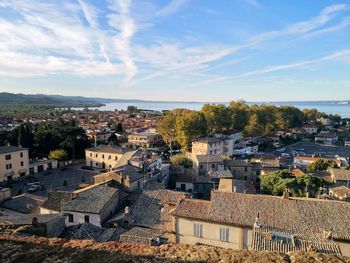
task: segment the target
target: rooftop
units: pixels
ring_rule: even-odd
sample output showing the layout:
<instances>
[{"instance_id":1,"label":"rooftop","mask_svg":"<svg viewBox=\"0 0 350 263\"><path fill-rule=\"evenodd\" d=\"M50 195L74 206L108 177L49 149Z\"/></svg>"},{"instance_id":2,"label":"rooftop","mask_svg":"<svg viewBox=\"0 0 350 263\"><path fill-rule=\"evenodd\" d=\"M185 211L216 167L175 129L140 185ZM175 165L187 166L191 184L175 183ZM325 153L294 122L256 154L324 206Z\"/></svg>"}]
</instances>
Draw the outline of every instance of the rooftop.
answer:
<instances>
[{"instance_id":1,"label":"rooftop","mask_svg":"<svg viewBox=\"0 0 350 263\"><path fill-rule=\"evenodd\" d=\"M301 233L313 235L322 235L324 230L328 231L332 230L332 236L337 239L350 240L350 203L307 198L287 198L265 195L255 195L236 193L213 192L211 201L201 201L190 199L183 199L172 214L179 217L183 217L225 224L229 224L250 227L254 224L258 212L262 225L266 225L275 228L296 233Z\"/></svg>"},{"instance_id":2,"label":"rooftop","mask_svg":"<svg viewBox=\"0 0 350 263\"><path fill-rule=\"evenodd\" d=\"M124 154L130 151L130 149L125 147L121 147L112 145L99 145L99 146L86 149L86 151L96 152L103 153Z\"/></svg>"},{"instance_id":3,"label":"rooftop","mask_svg":"<svg viewBox=\"0 0 350 263\"><path fill-rule=\"evenodd\" d=\"M12 198L3 202L2 205L5 208L22 213L27 214L34 214L39 213L39 206L40 206L45 202L46 198L39 196L26 193L19 195Z\"/></svg>"},{"instance_id":4,"label":"rooftop","mask_svg":"<svg viewBox=\"0 0 350 263\"><path fill-rule=\"evenodd\" d=\"M331 168L330 170L329 168L329 172L331 173L335 180L346 180L344 181L350 180L350 170L342 169Z\"/></svg>"},{"instance_id":5,"label":"rooftop","mask_svg":"<svg viewBox=\"0 0 350 263\"><path fill-rule=\"evenodd\" d=\"M214 137L203 137L201 138L196 139L198 140L193 141L194 143L198 142L209 143L221 142L222 140L222 139Z\"/></svg>"},{"instance_id":6,"label":"rooftop","mask_svg":"<svg viewBox=\"0 0 350 263\"><path fill-rule=\"evenodd\" d=\"M225 158L225 156L223 155L196 155L195 157L198 161L200 163L208 163L215 162L213 163L219 162L223 162Z\"/></svg>"},{"instance_id":7,"label":"rooftop","mask_svg":"<svg viewBox=\"0 0 350 263\"><path fill-rule=\"evenodd\" d=\"M66 203L72 199L74 195L75 194L71 192L59 191L53 191L48 194L48 199L40 206L43 208L55 211L60 211L63 204Z\"/></svg>"},{"instance_id":8,"label":"rooftop","mask_svg":"<svg viewBox=\"0 0 350 263\"><path fill-rule=\"evenodd\" d=\"M62 210L69 211L90 213L99 214L103 208L119 190L114 183L109 181L104 183L99 184L90 186L80 190L74 192L76 195L76 197L66 203L62 205Z\"/></svg>"},{"instance_id":9,"label":"rooftop","mask_svg":"<svg viewBox=\"0 0 350 263\"><path fill-rule=\"evenodd\" d=\"M0 146L0 154L4 154L9 153L20 151L29 150L26 148L11 146Z\"/></svg>"}]
</instances>

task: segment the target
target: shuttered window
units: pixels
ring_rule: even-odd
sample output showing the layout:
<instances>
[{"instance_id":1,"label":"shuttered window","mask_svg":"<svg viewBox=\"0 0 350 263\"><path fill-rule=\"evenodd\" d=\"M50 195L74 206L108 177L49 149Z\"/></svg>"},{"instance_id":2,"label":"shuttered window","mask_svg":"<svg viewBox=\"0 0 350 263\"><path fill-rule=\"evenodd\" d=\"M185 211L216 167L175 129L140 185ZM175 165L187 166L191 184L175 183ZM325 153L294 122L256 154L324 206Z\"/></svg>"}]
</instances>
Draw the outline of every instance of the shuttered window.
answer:
<instances>
[{"instance_id":1,"label":"shuttered window","mask_svg":"<svg viewBox=\"0 0 350 263\"><path fill-rule=\"evenodd\" d=\"M227 242L229 241L229 229L227 228L220 228L220 241Z\"/></svg>"},{"instance_id":2,"label":"shuttered window","mask_svg":"<svg viewBox=\"0 0 350 263\"><path fill-rule=\"evenodd\" d=\"M194 236L197 237L202 237L202 231L203 227L202 224L196 224L195 222L194 227Z\"/></svg>"}]
</instances>

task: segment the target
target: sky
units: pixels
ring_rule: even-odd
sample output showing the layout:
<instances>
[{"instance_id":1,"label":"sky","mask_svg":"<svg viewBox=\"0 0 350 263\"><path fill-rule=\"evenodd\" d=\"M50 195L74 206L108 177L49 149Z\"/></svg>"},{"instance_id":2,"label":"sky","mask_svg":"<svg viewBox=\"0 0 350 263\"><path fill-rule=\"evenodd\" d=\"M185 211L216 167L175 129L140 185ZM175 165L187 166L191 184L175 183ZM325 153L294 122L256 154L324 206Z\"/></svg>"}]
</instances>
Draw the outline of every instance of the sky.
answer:
<instances>
[{"instance_id":1,"label":"sky","mask_svg":"<svg viewBox=\"0 0 350 263\"><path fill-rule=\"evenodd\" d=\"M243 99L249 101L275 101L350 100L350 1L310 0L148 0L0 0L0 92L35 94L40 93L94 97L178 101L209 101L216 102Z\"/></svg>"}]
</instances>

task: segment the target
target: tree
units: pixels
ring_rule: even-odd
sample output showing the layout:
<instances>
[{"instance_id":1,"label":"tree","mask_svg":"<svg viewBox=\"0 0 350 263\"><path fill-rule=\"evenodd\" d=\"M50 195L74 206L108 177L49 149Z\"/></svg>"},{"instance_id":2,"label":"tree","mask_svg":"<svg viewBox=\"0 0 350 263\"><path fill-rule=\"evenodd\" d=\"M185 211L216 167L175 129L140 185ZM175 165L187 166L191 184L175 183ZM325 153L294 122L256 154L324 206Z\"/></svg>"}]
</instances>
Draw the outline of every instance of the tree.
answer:
<instances>
[{"instance_id":1,"label":"tree","mask_svg":"<svg viewBox=\"0 0 350 263\"><path fill-rule=\"evenodd\" d=\"M314 162L308 165L306 169L308 171L306 172L320 171L324 171L328 169L329 167L334 168L338 167L337 166L335 162L330 160L331 161L324 161L323 159L319 159Z\"/></svg>"},{"instance_id":2,"label":"tree","mask_svg":"<svg viewBox=\"0 0 350 263\"><path fill-rule=\"evenodd\" d=\"M285 190L288 190L292 196L299 197L311 196L316 196L320 188L324 186L325 184L324 180L319 177L312 174L305 174L301 176L296 177L291 174L289 170L282 170L261 176L261 187L264 193L276 195L282 195Z\"/></svg>"},{"instance_id":3,"label":"tree","mask_svg":"<svg viewBox=\"0 0 350 263\"><path fill-rule=\"evenodd\" d=\"M181 116L177 117L175 127L176 134L176 138L177 142L181 145L183 153L184 152L190 149L192 141L201 137L207 135L207 125L206 120L202 112L190 111Z\"/></svg>"},{"instance_id":4,"label":"tree","mask_svg":"<svg viewBox=\"0 0 350 263\"><path fill-rule=\"evenodd\" d=\"M193 164L192 160L183 155L175 155L171 157L170 161L172 165L177 167L178 166L184 166L186 168L191 168Z\"/></svg>"},{"instance_id":5,"label":"tree","mask_svg":"<svg viewBox=\"0 0 350 263\"><path fill-rule=\"evenodd\" d=\"M201 111L204 115L207 123L207 130L210 135L230 129L232 126L232 121L229 110L225 105L221 104L206 104L202 107Z\"/></svg>"},{"instance_id":6,"label":"tree","mask_svg":"<svg viewBox=\"0 0 350 263\"><path fill-rule=\"evenodd\" d=\"M231 101L228 108L229 108L230 113L231 117L232 129L237 130L244 130L244 129L248 123L249 117L248 110L249 108L244 101L240 100L238 101Z\"/></svg>"},{"instance_id":7,"label":"tree","mask_svg":"<svg viewBox=\"0 0 350 263\"><path fill-rule=\"evenodd\" d=\"M138 112L137 111L137 107L132 105L128 106L127 107L127 112L132 113Z\"/></svg>"},{"instance_id":8,"label":"tree","mask_svg":"<svg viewBox=\"0 0 350 263\"><path fill-rule=\"evenodd\" d=\"M66 151L61 149L56 149L58 150L54 150L50 152L48 157L51 159L59 161L66 161L68 159L68 155Z\"/></svg>"}]
</instances>

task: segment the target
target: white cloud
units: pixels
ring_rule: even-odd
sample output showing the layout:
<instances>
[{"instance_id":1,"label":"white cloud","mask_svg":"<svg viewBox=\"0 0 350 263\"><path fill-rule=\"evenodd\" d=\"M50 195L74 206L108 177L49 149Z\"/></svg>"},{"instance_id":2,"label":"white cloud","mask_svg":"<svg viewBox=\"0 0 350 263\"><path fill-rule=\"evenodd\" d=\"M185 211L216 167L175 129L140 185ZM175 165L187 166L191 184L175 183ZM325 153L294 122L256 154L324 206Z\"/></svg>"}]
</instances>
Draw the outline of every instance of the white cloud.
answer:
<instances>
[{"instance_id":1,"label":"white cloud","mask_svg":"<svg viewBox=\"0 0 350 263\"><path fill-rule=\"evenodd\" d=\"M272 66L268 66L264 68L252 71L246 72L240 76L245 77L257 75L269 73L286 70L293 69L301 68L305 66L318 64L326 61L335 60L342 60L346 59L349 60L350 56L350 50L345 50L337 52L336 52L326 56L319 58L310 60L306 60L288 64L278 65Z\"/></svg>"},{"instance_id":2,"label":"white cloud","mask_svg":"<svg viewBox=\"0 0 350 263\"><path fill-rule=\"evenodd\" d=\"M109 8L116 13L108 15L108 22L111 27L119 31L119 34L112 39L116 51L121 60L124 64L126 66L127 74L125 81L126 84L130 82L138 72L138 69L131 56L131 50L130 43L132 38L136 32L137 28L132 17L130 13L131 0L111 0L110 3Z\"/></svg>"},{"instance_id":3,"label":"white cloud","mask_svg":"<svg viewBox=\"0 0 350 263\"><path fill-rule=\"evenodd\" d=\"M171 2L167 5L161 9L155 14L158 16L167 16L172 14L178 11L178 9L189 2L189 0L171 0Z\"/></svg>"}]
</instances>

